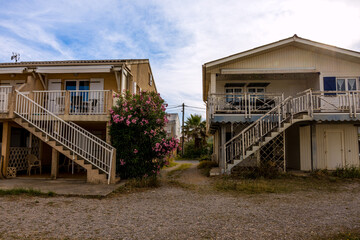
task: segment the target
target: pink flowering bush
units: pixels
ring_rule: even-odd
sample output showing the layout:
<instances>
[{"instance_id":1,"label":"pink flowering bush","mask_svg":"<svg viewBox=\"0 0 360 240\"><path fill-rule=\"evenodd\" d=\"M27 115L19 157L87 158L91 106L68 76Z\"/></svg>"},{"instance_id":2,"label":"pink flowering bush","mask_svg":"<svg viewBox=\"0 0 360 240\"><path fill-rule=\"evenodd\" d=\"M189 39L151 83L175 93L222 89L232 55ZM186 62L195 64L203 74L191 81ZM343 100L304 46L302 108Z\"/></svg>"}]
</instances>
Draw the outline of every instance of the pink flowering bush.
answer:
<instances>
[{"instance_id":1,"label":"pink flowering bush","mask_svg":"<svg viewBox=\"0 0 360 240\"><path fill-rule=\"evenodd\" d=\"M166 107L163 100L160 95L154 92L146 92L144 91L139 94L131 94L127 92L123 95L113 96L119 99L116 104L110 111L110 132L112 145L117 149L117 172L121 178L139 178L158 175L161 168L166 162L166 157L170 155L173 151L179 147L179 143L177 139L166 139L166 134L164 127L168 121L165 113Z\"/></svg>"}]
</instances>

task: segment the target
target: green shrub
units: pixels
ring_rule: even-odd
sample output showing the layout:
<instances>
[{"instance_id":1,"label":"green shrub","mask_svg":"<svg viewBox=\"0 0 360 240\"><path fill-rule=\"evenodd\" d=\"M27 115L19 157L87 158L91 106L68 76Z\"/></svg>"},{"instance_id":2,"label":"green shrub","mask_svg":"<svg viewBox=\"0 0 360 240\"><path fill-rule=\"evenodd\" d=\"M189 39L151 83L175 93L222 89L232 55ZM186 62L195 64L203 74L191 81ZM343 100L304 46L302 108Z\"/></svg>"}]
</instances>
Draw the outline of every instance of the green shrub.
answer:
<instances>
[{"instance_id":1,"label":"green shrub","mask_svg":"<svg viewBox=\"0 0 360 240\"><path fill-rule=\"evenodd\" d=\"M331 175L335 177L344 178L352 178L350 179L356 178L360 178L360 168L352 166L353 167L337 168L334 172L333 171Z\"/></svg>"},{"instance_id":2,"label":"green shrub","mask_svg":"<svg viewBox=\"0 0 360 240\"><path fill-rule=\"evenodd\" d=\"M168 120L166 116L164 100L156 92L142 92L139 94L131 94L127 92L122 95L117 94L113 97L118 98L115 106L110 111L111 116L110 121L110 127L111 143L117 149L116 156L116 170L122 179L133 178L140 178L150 176L155 176L160 173L161 167L167 163L166 156L170 155L179 145L176 138L166 139L166 134L164 127Z\"/></svg>"},{"instance_id":3,"label":"green shrub","mask_svg":"<svg viewBox=\"0 0 360 240\"><path fill-rule=\"evenodd\" d=\"M204 146L197 148L195 146L195 142L196 141L192 140L186 143L185 142L184 150L184 154L182 157L182 158L193 159L204 159L209 160L211 159L211 155L213 151L213 148L211 143L209 143L205 146Z\"/></svg>"},{"instance_id":4,"label":"green shrub","mask_svg":"<svg viewBox=\"0 0 360 240\"><path fill-rule=\"evenodd\" d=\"M281 176L281 172L274 162L270 161L265 161L267 162L262 162L259 167L239 167L234 169L234 171L236 171L234 175L241 178L248 179L252 179L263 178L272 179L277 178ZM237 171L235 170L238 169Z\"/></svg>"}]
</instances>

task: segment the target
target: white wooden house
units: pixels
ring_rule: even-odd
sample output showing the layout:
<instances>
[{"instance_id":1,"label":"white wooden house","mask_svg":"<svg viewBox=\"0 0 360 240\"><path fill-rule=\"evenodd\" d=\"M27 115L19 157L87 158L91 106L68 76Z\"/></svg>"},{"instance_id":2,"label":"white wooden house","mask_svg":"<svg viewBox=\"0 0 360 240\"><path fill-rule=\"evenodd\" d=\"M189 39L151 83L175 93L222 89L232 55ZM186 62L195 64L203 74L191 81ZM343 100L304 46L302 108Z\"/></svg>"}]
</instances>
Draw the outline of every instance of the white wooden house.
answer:
<instances>
[{"instance_id":1,"label":"white wooden house","mask_svg":"<svg viewBox=\"0 0 360 240\"><path fill-rule=\"evenodd\" d=\"M308 171L318 169L324 169L333 170L339 167L359 166L359 144L358 135L360 124L360 52L345 49L305 39L295 36L203 64L203 99L207 104L207 130L214 135L214 156L222 171L229 173L236 167L247 167L258 166L261 161L270 160L280 168L284 170L291 169Z\"/></svg>"}]
</instances>

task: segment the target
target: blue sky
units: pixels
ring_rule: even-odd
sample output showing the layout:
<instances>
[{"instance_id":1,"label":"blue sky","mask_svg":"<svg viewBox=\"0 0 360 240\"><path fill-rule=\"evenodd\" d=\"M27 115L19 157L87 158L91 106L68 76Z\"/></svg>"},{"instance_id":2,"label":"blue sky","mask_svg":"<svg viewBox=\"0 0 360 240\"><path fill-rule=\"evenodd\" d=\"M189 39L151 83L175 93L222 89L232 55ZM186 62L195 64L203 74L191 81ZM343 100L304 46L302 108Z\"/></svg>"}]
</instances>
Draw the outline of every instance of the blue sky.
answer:
<instances>
[{"instance_id":1,"label":"blue sky","mask_svg":"<svg viewBox=\"0 0 360 240\"><path fill-rule=\"evenodd\" d=\"M259 0L255 1L233 0L184 0L180 1L150 0L146 1L134 0L130 1L112 0L95 1L91 0L16 1L0 0L0 62L10 62L11 52L20 52L22 61L80 59L112 59L149 58L158 90L171 107L184 103L188 105L204 108L202 100L201 65L206 62L288 37L296 33L298 36L325 43L360 51L360 33L357 29L360 23L360 1L354 0L333 1L329 0ZM186 113L205 113L205 109L189 109Z\"/></svg>"}]
</instances>

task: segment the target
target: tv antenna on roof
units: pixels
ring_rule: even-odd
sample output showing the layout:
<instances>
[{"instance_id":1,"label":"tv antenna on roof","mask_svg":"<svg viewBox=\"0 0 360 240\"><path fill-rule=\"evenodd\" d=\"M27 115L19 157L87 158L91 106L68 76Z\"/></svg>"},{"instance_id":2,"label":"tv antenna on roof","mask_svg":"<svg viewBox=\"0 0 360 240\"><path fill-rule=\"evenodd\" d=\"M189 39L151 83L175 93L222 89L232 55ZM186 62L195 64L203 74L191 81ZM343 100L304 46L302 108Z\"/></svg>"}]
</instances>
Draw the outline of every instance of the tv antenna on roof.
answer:
<instances>
[{"instance_id":1,"label":"tv antenna on roof","mask_svg":"<svg viewBox=\"0 0 360 240\"><path fill-rule=\"evenodd\" d=\"M20 60L20 54L18 53L12 52L11 60L15 60L15 64L16 63Z\"/></svg>"}]
</instances>

